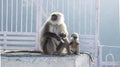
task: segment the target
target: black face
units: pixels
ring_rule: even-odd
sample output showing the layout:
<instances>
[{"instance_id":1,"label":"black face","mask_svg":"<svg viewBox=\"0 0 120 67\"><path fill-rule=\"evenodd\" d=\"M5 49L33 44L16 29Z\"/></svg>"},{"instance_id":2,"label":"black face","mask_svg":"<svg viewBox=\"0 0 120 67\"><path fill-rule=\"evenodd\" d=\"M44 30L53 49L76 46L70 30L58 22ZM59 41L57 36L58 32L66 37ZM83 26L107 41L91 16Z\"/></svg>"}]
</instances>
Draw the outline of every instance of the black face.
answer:
<instances>
[{"instance_id":1,"label":"black face","mask_svg":"<svg viewBox=\"0 0 120 67\"><path fill-rule=\"evenodd\" d=\"M74 37L74 39L77 39L77 37Z\"/></svg>"},{"instance_id":2,"label":"black face","mask_svg":"<svg viewBox=\"0 0 120 67\"><path fill-rule=\"evenodd\" d=\"M72 37L75 39L77 39L77 35L76 37L73 33L71 36Z\"/></svg>"},{"instance_id":3,"label":"black face","mask_svg":"<svg viewBox=\"0 0 120 67\"><path fill-rule=\"evenodd\" d=\"M56 16L58 15L53 14L51 18L52 21L56 21L58 17Z\"/></svg>"}]
</instances>

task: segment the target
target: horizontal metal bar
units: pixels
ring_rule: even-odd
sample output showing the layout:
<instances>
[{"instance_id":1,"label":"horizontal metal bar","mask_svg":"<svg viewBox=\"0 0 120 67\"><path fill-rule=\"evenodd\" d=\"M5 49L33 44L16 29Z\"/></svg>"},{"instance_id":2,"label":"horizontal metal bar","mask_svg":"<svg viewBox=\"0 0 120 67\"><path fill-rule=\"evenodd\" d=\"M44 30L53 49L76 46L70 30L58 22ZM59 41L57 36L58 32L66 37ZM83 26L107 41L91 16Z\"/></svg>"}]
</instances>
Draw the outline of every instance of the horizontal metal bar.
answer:
<instances>
[{"instance_id":1,"label":"horizontal metal bar","mask_svg":"<svg viewBox=\"0 0 120 67\"><path fill-rule=\"evenodd\" d=\"M19 37L15 36L17 37L6 37L8 41L9 40L35 40L37 38L33 37Z\"/></svg>"},{"instance_id":2,"label":"horizontal metal bar","mask_svg":"<svg viewBox=\"0 0 120 67\"><path fill-rule=\"evenodd\" d=\"M106 62L102 62L102 65L115 65L113 66L117 65L120 65L120 62L116 62L108 61Z\"/></svg>"},{"instance_id":3,"label":"horizontal metal bar","mask_svg":"<svg viewBox=\"0 0 120 67\"><path fill-rule=\"evenodd\" d=\"M0 32L0 34L2 34L6 33L10 35L36 35L38 33L32 32Z\"/></svg>"},{"instance_id":4,"label":"horizontal metal bar","mask_svg":"<svg viewBox=\"0 0 120 67\"><path fill-rule=\"evenodd\" d=\"M2 41L0 41L0 44L4 44L4 42Z\"/></svg>"},{"instance_id":5,"label":"horizontal metal bar","mask_svg":"<svg viewBox=\"0 0 120 67\"><path fill-rule=\"evenodd\" d=\"M34 42L29 42L31 41L27 42L23 42L13 41L7 41L6 45L7 44L16 44L27 45L27 44L29 45L33 44L37 44Z\"/></svg>"},{"instance_id":6,"label":"horizontal metal bar","mask_svg":"<svg viewBox=\"0 0 120 67\"><path fill-rule=\"evenodd\" d=\"M91 42L95 42L95 40L88 40L84 39L86 40L80 39L81 42L87 42L87 43Z\"/></svg>"},{"instance_id":7,"label":"horizontal metal bar","mask_svg":"<svg viewBox=\"0 0 120 67\"><path fill-rule=\"evenodd\" d=\"M5 33L0 31L0 34L4 34Z\"/></svg>"},{"instance_id":8,"label":"horizontal metal bar","mask_svg":"<svg viewBox=\"0 0 120 67\"><path fill-rule=\"evenodd\" d=\"M96 35L79 35L80 40L81 39L84 38L88 39L92 38L96 38Z\"/></svg>"},{"instance_id":9,"label":"horizontal metal bar","mask_svg":"<svg viewBox=\"0 0 120 67\"><path fill-rule=\"evenodd\" d=\"M36 48L33 47L25 47L19 48L21 47L16 47L12 46L14 47L4 47L4 49L9 50L32 50ZM0 48L1 51L3 48Z\"/></svg>"},{"instance_id":10,"label":"horizontal metal bar","mask_svg":"<svg viewBox=\"0 0 120 67\"><path fill-rule=\"evenodd\" d=\"M36 35L36 33L28 32L7 32L7 34L12 35Z\"/></svg>"},{"instance_id":11,"label":"horizontal metal bar","mask_svg":"<svg viewBox=\"0 0 120 67\"><path fill-rule=\"evenodd\" d=\"M114 46L102 45L98 46L101 47L107 47L116 48L120 48L120 46Z\"/></svg>"},{"instance_id":12,"label":"horizontal metal bar","mask_svg":"<svg viewBox=\"0 0 120 67\"><path fill-rule=\"evenodd\" d=\"M4 37L0 36L0 39L4 39Z\"/></svg>"}]
</instances>

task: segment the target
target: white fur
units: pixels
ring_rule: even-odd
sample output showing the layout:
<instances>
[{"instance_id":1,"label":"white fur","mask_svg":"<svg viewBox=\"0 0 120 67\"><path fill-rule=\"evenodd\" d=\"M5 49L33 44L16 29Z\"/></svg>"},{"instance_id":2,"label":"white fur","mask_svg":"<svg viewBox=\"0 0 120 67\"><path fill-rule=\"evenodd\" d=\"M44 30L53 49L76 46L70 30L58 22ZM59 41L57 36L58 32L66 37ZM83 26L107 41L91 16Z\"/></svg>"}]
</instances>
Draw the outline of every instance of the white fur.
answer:
<instances>
[{"instance_id":1,"label":"white fur","mask_svg":"<svg viewBox=\"0 0 120 67\"><path fill-rule=\"evenodd\" d=\"M44 31L45 27L45 25L49 23L50 29L50 31L48 31L54 33L58 35L62 33L66 34L67 37L68 35L68 33L66 25L64 21L64 15L62 13L58 12L54 12L51 14L50 15L42 27L40 33L41 33L40 36L40 40L41 44L39 45L43 46L42 43L42 41L43 43L45 38L43 36ZM56 14L58 17L57 21L53 21L52 22L51 17L53 14Z\"/></svg>"}]
</instances>

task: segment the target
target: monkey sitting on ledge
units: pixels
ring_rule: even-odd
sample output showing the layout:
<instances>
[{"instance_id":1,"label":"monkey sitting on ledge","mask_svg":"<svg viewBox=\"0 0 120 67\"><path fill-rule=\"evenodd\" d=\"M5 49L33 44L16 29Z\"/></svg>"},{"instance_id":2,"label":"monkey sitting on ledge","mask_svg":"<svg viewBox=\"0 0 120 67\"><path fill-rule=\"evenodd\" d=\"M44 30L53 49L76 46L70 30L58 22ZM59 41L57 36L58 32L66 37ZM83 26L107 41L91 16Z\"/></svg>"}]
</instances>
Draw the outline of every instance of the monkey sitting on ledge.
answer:
<instances>
[{"instance_id":1,"label":"monkey sitting on ledge","mask_svg":"<svg viewBox=\"0 0 120 67\"><path fill-rule=\"evenodd\" d=\"M65 52L70 53L69 45L69 41L67 36L68 36L67 26L66 25L64 21L64 15L62 13L58 12L54 12L51 14L50 15L42 27L40 31L41 35L40 33L40 45L42 49L42 51L35 51L34 50L32 51L27 50L29 51L26 50L24 51L25 50L21 51L20 50L18 51L7 51L4 53L17 53L21 52L36 53L41 53L49 55L59 54L58 55L62 54L64 49L68 50Z\"/></svg>"},{"instance_id":2,"label":"monkey sitting on ledge","mask_svg":"<svg viewBox=\"0 0 120 67\"><path fill-rule=\"evenodd\" d=\"M63 52L64 47L67 51L67 53L70 53L69 47L68 44L69 46L69 41L67 36L68 36L67 26L66 25L64 21L64 15L62 13L58 12L54 12L51 14L50 15L44 24L41 29L40 41L40 45L42 49L44 54L52 55L57 54L59 55L63 53ZM46 35L46 32L51 33L57 34L54 36L56 37L51 37L51 35L49 34ZM54 38L57 37L59 38Z\"/></svg>"},{"instance_id":3,"label":"monkey sitting on ledge","mask_svg":"<svg viewBox=\"0 0 120 67\"><path fill-rule=\"evenodd\" d=\"M74 54L79 55L80 54L79 47L79 40L78 42L79 35L77 33L73 33L71 36L70 44L69 45L71 53Z\"/></svg>"},{"instance_id":4,"label":"monkey sitting on ledge","mask_svg":"<svg viewBox=\"0 0 120 67\"><path fill-rule=\"evenodd\" d=\"M93 58L90 54L90 53L85 52L81 52L79 49L79 46L80 44L78 40L79 40L78 37L79 39L79 35L77 33L73 33L71 36L71 40L69 45L71 53L71 54L80 55L80 54L84 54L88 55L91 61L91 63L95 64L94 63L94 59Z\"/></svg>"}]
</instances>

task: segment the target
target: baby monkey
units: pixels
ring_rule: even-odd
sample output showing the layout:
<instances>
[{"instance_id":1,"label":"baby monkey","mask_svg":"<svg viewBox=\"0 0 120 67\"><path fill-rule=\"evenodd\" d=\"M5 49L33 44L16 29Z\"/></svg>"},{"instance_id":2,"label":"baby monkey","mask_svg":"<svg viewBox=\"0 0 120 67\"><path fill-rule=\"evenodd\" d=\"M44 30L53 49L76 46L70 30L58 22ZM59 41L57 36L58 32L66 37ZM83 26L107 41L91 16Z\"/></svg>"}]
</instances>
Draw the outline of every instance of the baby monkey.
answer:
<instances>
[{"instance_id":1,"label":"baby monkey","mask_svg":"<svg viewBox=\"0 0 120 67\"><path fill-rule=\"evenodd\" d=\"M79 35L77 33L73 33L71 36L71 38L69 46L69 47L72 55L73 54L79 55L80 54L79 47L79 43L78 38L79 40Z\"/></svg>"},{"instance_id":2,"label":"baby monkey","mask_svg":"<svg viewBox=\"0 0 120 67\"><path fill-rule=\"evenodd\" d=\"M79 49L79 45L80 45L79 41L79 37L78 33L73 33L71 36L71 38L69 46L71 52L69 53L77 55L84 54L88 55L90 59L91 63L94 63L94 59L93 58L90 54L90 53L85 52L81 52Z\"/></svg>"}]
</instances>

